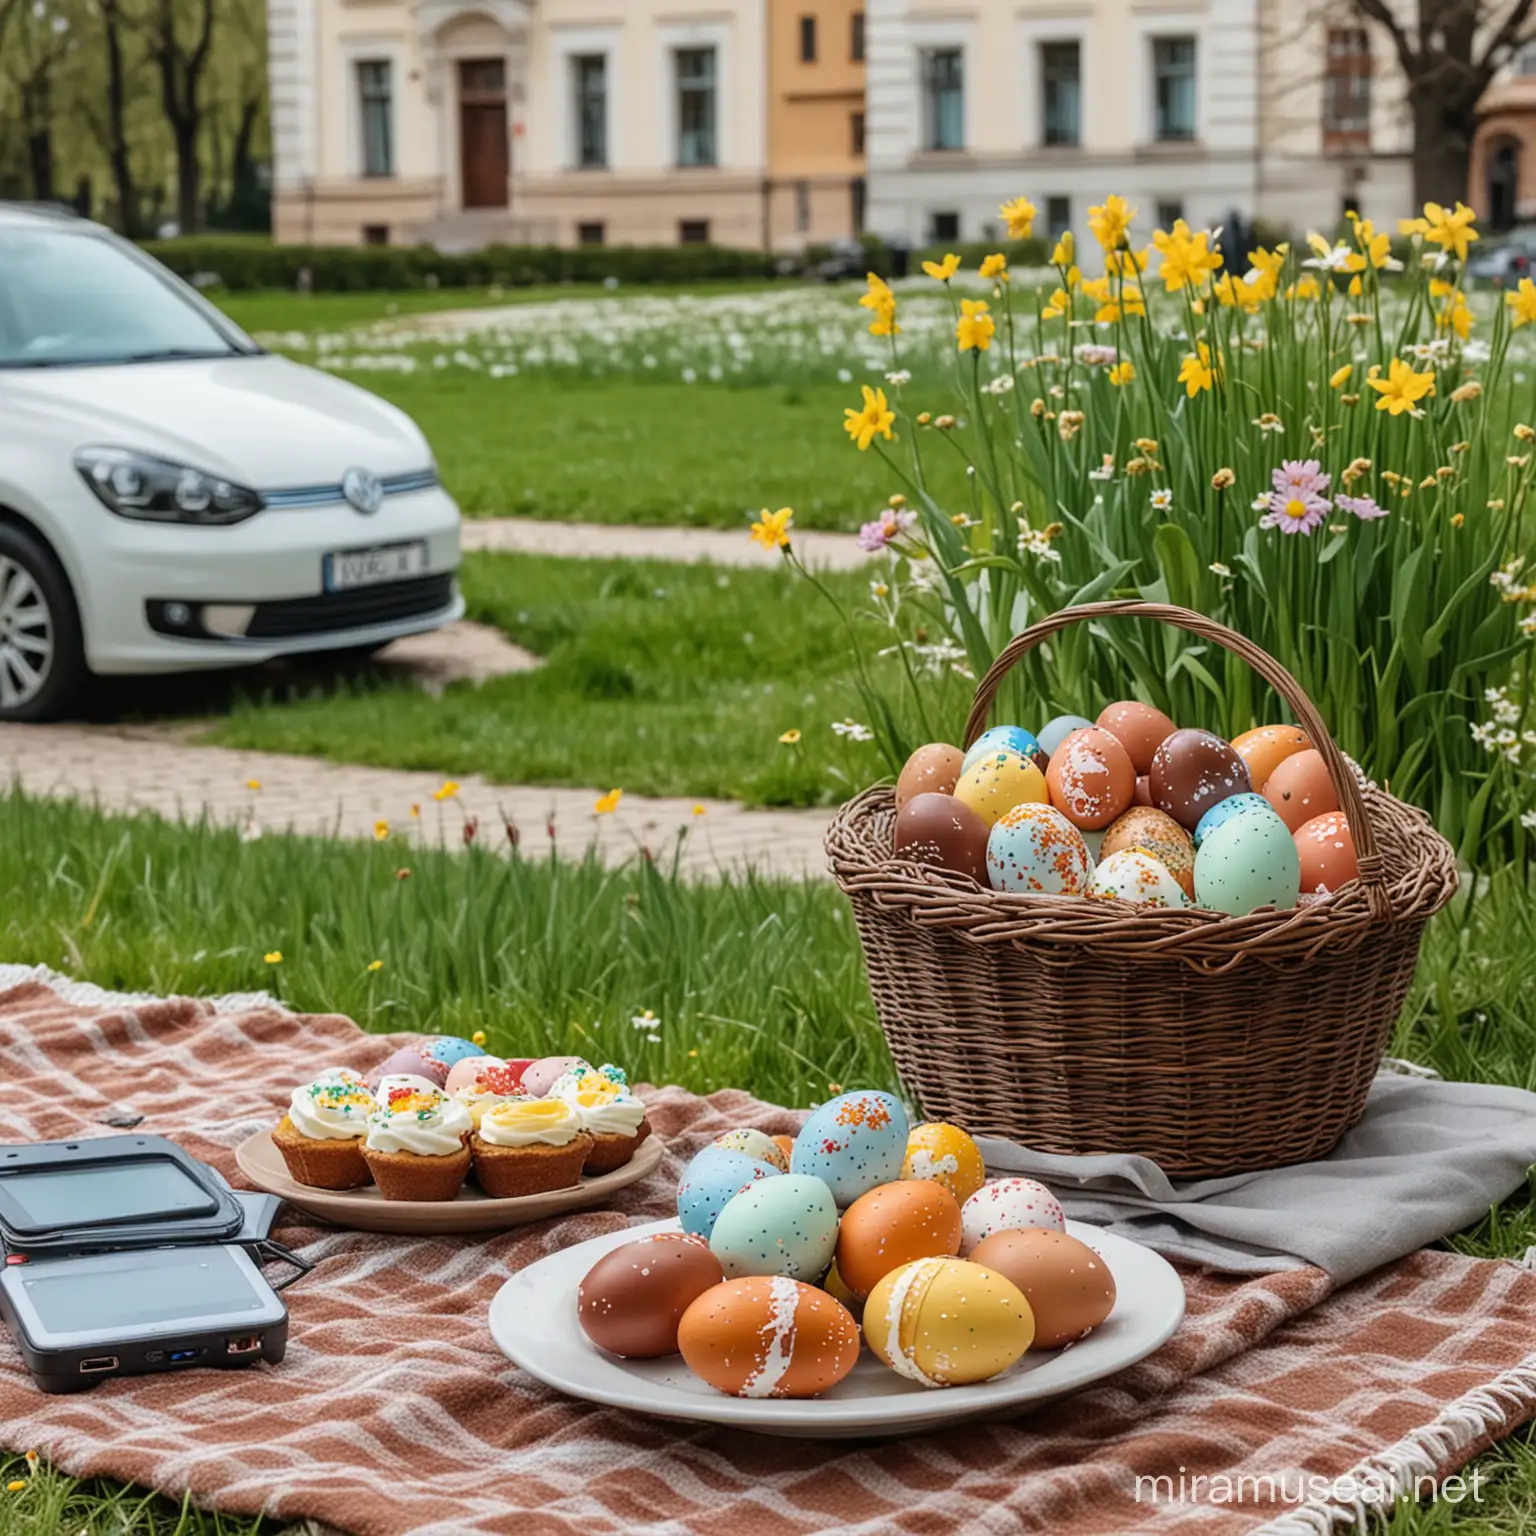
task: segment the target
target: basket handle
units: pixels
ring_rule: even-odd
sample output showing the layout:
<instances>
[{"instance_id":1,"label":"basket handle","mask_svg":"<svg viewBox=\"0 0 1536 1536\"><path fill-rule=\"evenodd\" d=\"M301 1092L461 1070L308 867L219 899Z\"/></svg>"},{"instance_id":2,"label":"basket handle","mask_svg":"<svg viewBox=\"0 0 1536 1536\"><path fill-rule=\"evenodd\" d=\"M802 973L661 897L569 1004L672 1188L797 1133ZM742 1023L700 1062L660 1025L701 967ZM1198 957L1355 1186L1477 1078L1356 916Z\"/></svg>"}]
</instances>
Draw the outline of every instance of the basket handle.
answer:
<instances>
[{"instance_id":1,"label":"basket handle","mask_svg":"<svg viewBox=\"0 0 1536 1536\"><path fill-rule=\"evenodd\" d=\"M1095 602L1061 610L1028 627L1005 646L978 685L961 746L967 751L986 727L989 712L1004 678L1024 656L1053 634L1078 623L1109 617L1140 617L1156 620L1212 641L1239 657L1264 679L1290 707L1323 758L1356 845L1358 877L1376 917L1390 912L1385 869L1359 785L1314 704L1292 675L1267 652L1237 632L1202 614L1178 606L1130 599Z\"/></svg>"}]
</instances>

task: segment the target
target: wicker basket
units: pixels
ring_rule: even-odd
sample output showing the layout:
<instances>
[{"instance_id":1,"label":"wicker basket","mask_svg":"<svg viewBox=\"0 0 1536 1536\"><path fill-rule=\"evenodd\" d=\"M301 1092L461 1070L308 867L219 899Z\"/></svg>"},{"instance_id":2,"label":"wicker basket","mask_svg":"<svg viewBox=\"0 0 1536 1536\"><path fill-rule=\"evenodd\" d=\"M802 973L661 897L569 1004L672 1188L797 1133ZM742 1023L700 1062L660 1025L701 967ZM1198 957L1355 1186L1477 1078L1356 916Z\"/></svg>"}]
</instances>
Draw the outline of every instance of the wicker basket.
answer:
<instances>
[{"instance_id":1,"label":"wicker basket","mask_svg":"<svg viewBox=\"0 0 1536 1536\"><path fill-rule=\"evenodd\" d=\"M842 807L825 843L834 875L853 906L880 1021L904 1084L925 1115L1058 1154L1140 1153L1178 1177L1232 1174L1307 1160L1327 1153L1357 1118L1411 981L1424 924L1453 894L1458 880L1452 850L1423 813L1358 782L1307 696L1283 667L1240 635L1188 609L1114 600L1063 610L1014 638L981 682L965 729L965 747L981 733L1001 680L1024 654L1067 625L1125 615L1156 619L1222 645L1249 663L1283 697L1326 761L1357 847L1359 877L1317 904L1238 917L1201 910L1150 910L1115 901L993 892L960 877L893 858L893 791L873 788Z\"/></svg>"}]
</instances>

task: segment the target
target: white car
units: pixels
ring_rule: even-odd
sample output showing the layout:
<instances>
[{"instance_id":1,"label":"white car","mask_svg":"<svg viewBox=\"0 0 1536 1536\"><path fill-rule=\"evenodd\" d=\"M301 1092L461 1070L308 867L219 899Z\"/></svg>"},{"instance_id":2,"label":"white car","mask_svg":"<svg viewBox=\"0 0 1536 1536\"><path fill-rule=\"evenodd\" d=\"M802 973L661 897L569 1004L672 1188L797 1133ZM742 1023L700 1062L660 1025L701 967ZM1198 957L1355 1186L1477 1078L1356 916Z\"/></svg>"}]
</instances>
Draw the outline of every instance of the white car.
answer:
<instances>
[{"instance_id":1,"label":"white car","mask_svg":"<svg viewBox=\"0 0 1536 1536\"><path fill-rule=\"evenodd\" d=\"M324 650L366 651L458 619L459 514L420 431L401 411L355 386L265 352L197 293L133 246L88 221L0 204L0 720L48 719L67 709L85 676L217 668Z\"/></svg>"}]
</instances>

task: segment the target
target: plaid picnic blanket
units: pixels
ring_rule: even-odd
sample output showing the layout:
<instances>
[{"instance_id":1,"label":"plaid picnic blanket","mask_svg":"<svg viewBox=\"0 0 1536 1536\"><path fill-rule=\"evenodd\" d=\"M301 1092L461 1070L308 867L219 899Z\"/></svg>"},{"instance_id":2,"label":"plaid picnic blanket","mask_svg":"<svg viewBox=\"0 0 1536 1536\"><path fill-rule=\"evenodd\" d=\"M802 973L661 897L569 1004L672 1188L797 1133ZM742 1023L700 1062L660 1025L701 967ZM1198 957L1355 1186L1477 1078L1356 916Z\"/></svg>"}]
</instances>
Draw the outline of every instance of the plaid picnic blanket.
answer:
<instances>
[{"instance_id":1,"label":"plaid picnic blanket","mask_svg":"<svg viewBox=\"0 0 1536 1536\"><path fill-rule=\"evenodd\" d=\"M1354 1469L1362 1494L1449 1472L1536 1412L1530 1319L1536 1312L1536 1275L1512 1265L1424 1251L1330 1297L1323 1273L1307 1269L1245 1282L1188 1272L1189 1317L1166 1347L1137 1367L1033 1416L890 1442L791 1441L665 1422L572 1401L538 1384L499 1355L485 1325L490 1300L511 1271L563 1245L670 1213L676 1175L690 1152L732 1125L791 1130L797 1117L733 1091L700 1098L666 1087L645 1092L653 1125L670 1150L664 1170L597 1210L487 1238L411 1240L296 1225L277 1234L320 1266L289 1293L292 1341L283 1365L108 1381L78 1397L47 1397L32 1387L10 1342L0 1343L0 1439L13 1450L34 1449L68 1472L128 1479L226 1511L314 1519L361 1536L462 1533L795 1536L821 1532L1003 1533L1309 1533L1351 1523L1351 1491L1327 1484ZM301 1017L271 1006L224 1012L194 1001L71 1002L38 982L0 992L0 1039L10 1084L0 1111L0 1137L8 1141L112 1134L101 1118L127 1109L237 1179L231 1149L276 1118L292 1084L326 1063L369 1068L399 1043L336 1017Z\"/></svg>"}]
</instances>

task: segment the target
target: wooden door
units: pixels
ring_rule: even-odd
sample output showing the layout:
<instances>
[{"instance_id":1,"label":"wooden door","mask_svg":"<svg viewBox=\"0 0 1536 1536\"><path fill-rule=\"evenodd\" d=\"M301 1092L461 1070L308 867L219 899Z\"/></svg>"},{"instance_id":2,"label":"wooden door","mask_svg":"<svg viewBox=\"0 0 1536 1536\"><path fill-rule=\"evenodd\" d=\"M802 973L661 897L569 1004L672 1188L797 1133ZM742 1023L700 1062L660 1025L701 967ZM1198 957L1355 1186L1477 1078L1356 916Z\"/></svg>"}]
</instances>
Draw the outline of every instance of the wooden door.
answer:
<instances>
[{"instance_id":1,"label":"wooden door","mask_svg":"<svg viewBox=\"0 0 1536 1536\"><path fill-rule=\"evenodd\" d=\"M504 62L498 59L460 61L459 70L460 145L462 206L467 209L504 207L508 205L509 157L508 128Z\"/></svg>"}]
</instances>

